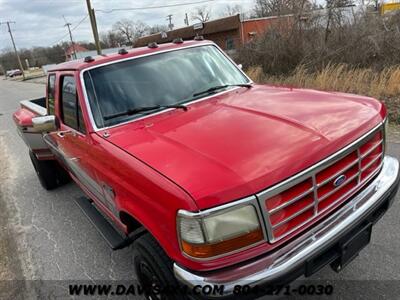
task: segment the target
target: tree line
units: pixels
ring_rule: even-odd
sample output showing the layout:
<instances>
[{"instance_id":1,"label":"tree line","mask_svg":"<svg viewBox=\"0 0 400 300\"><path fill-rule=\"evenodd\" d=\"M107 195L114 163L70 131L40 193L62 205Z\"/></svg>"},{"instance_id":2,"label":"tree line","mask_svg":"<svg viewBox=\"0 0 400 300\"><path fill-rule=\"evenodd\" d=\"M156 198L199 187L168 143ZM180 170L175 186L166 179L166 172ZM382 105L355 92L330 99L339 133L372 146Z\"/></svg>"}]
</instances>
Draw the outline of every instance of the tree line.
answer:
<instances>
[{"instance_id":1,"label":"tree line","mask_svg":"<svg viewBox=\"0 0 400 300\"><path fill-rule=\"evenodd\" d=\"M334 8L349 6L361 3L377 7L379 0L325 0L323 6L315 0L255 0L255 5L252 10L245 12L240 5L227 5L224 11L214 15L210 8L205 6L195 8L194 12L189 16L193 23L206 22L213 18L242 14L244 18L253 18L277 15L294 14L298 14L323 8L327 9L333 14L328 18L332 23L336 17ZM111 48L123 46L133 46L135 41L140 37L169 30L169 26L165 24L153 25L151 26L141 21L134 21L130 19L122 19L113 24L110 30L100 33L100 43L102 48ZM28 61L30 67L40 67L47 64L60 63L66 60L65 50L70 46L70 42L64 42L48 47L33 47L29 49L21 49L19 53L24 66L27 67L25 62ZM0 71L18 68L17 60L14 53L11 48L4 49L0 55ZM81 41L76 42L89 50L95 50L94 43ZM329 35L329 24L325 34ZM184 23L189 24L188 19Z\"/></svg>"},{"instance_id":2,"label":"tree line","mask_svg":"<svg viewBox=\"0 0 400 300\"><path fill-rule=\"evenodd\" d=\"M264 13L278 10L285 14L289 13L294 15L289 22L283 18L270 27L268 31L242 47L237 55L237 59L246 69L257 68L270 76L287 76L292 74L313 73L331 69L330 65L354 68L362 68L379 72L383 70L400 64L400 11L382 16L377 11L377 1L363 1L366 6L355 8L356 1L340 0L327 0L323 10L315 12L311 2L302 0L290 1L275 1L257 0L257 2L272 5L262 8L259 4L257 8ZM278 2L279 6L271 6Z\"/></svg>"}]
</instances>

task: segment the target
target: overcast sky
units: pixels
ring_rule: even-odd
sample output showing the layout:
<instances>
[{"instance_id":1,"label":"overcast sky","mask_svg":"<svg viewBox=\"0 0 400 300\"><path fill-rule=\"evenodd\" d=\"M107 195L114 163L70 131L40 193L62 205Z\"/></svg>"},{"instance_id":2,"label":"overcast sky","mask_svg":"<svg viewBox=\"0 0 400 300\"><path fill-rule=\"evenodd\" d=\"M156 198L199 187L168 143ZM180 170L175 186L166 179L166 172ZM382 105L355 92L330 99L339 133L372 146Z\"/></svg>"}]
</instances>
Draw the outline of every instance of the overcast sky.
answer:
<instances>
[{"instance_id":1,"label":"overcast sky","mask_svg":"<svg viewBox=\"0 0 400 300\"><path fill-rule=\"evenodd\" d=\"M64 26L63 14L73 28L87 15L86 0L0 0L0 22L11 20L17 23L11 25L15 40L18 48L28 48L34 46L47 46L55 44L62 39L68 41L67 30ZM128 11L121 11L106 13L100 11L121 8L130 8L167 5L185 3L199 2L203 0L143 0L139 1L119 0L92 0L92 6L97 10L96 14L99 32L111 29L113 23L125 17L135 21L139 20L149 24L167 24L166 18L167 14L173 14L173 22L176 27L182 27L184 18L185 12L192 13L197 6L207 6L211 8L213 18L218 17L225 9L227 5L241 5L244 11L250 10L254 5L254 0L214 0L206 3L175 7ZM92 41L90 24L88 18L72 33L75 40ZM0 28L0 49L12 47L5 23Z\"/></svg>"}]
</instances>

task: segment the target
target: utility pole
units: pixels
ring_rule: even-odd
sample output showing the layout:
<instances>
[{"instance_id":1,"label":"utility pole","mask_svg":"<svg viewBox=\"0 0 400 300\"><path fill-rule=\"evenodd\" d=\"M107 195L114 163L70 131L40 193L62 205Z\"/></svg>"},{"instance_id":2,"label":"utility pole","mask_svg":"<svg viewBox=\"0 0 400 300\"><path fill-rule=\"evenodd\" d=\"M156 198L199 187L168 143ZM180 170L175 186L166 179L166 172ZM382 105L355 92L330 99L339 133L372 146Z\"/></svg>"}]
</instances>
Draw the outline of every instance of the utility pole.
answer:
<instances>
[{"instance_id":1,"label":"utility pole","mask_svg":"<svg viewBox=\"0 0 400 300\"><path fill-rule=\"evenodd\" d=\"M89 15L90 20L94 38L95 43L98 55L101 55L101 49L100 45L99 36L97 28L96 18L95 17L95 13L94 9L92 9L91 5L90 0L86 0L88 13Z\"/></svg>"},{"instance_id":2,"label":"utility pole","mask_svg":"<svg viewBox=\"0 0 400 300\"><path fill-rule=\"evenodd\" d=\"M23 79L25 80L25 76L24 69L21 62L17 49L15 43L10 26L10 23L14 23L15 25L15 22L11 21L8 21L4 22L0 22L0 25L5 24L7 24L8 29L11 39L15 53L16 54L19 66L22 72Z\"/></svg>"},{"instance_id":3,"label":"utility pole","mask_svg":"<svg viewBox=\"0 0 400 300\"><path fill-rule=\"evenodd\" d=\"M73 51L73 55L76 60L77 58L77 56L74 42L72 37L72 33L70 27L72 24L67 22L67 21L63 15L63 17L66 22L67 23L63 26L66 26L68 28L70 39Z\"/></svg>"},{"instance_id":4,"label":"utility pole","mask_svg":"<svg viewBox=\"0 0 400 300\"><path fill-rule=\"evenodd\" d=\"M169 15L167 15L167 19L169 22L168 26L170 31L173 30L174 24L172 22L172 17L173 15L171 14Z\"/></svg>"},{"instance_id":5,"label":"utility pole","mask_svg":"<svg viewBox=\"0 0 400 300\"><path fill-rule=\"evenodd\" d=\"M101 50L101 46L99 36L98 30L96 17L95 12L95 11L92 7L92 13L93 23L95 28L96 36L96 48L99 55L103 54L102 53Z\"/></svg>"},{"instance_id":6,"label":"utility pole","mask_svg":"<svg viewBox=\"0 0 400 300\"><path fill-rule=\"evenodd\" d=\"M189 14L185 13L185 17L184 22L187 26L189 26L189 22L188 15Z\"/></svg>"}]
</instances>

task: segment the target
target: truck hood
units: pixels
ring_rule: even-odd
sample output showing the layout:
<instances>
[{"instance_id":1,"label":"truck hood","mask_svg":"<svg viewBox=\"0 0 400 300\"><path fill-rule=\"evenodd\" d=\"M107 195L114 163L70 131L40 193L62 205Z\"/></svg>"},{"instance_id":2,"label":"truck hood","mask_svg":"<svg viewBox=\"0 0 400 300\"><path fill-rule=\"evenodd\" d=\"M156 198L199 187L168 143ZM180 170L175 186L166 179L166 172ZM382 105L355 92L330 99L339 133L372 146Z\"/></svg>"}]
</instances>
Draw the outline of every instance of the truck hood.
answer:
<instances>
[{"instance_id":1,"label":"truck hood","mask_svg":"<svg viewBox=\"0 0 400 300\"><path fill-rule=\"evenodd\" d=\"M374 99L353 95L257 85L250 89L240 88L227 91L191 104L188 111L172 110L108 129L110 135L107 140L144 162L180 186L192 196L200 209L216 206L254 194L299 172L341 149L377 125L385 114L385 110L382 104Z\"/></svg>"}]
</instances>

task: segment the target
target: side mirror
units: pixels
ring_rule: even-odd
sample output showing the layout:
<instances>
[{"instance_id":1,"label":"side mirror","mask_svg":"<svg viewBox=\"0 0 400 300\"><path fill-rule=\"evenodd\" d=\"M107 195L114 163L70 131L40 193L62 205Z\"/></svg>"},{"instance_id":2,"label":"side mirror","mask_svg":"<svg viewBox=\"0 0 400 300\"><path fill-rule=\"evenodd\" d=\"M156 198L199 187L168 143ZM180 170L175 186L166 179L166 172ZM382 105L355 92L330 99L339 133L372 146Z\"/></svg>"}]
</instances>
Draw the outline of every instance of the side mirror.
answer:
<instances>
[{"instance_id":1,"label":"side mirror","mask_svg":"<svg viewBox=\"0 0 400 300\"><path fill-rule=\"evenodd\" d=\"M48 115L46 116L40 116L32 118L33 129L34 131L39 133L56 131L57 130L57 126L56 117L53 115Z\"/></svg>"},{"instance_id":2,"label":"side mirror","mask_svg":"<svg viewBox=\"0 0 400 300\"><path fill-rule=\"evenodd\" d=\"M242 69L243 67L243 65L241 64L236 65L240 68L238 69Z\"/></svg>"}]
</instances>

